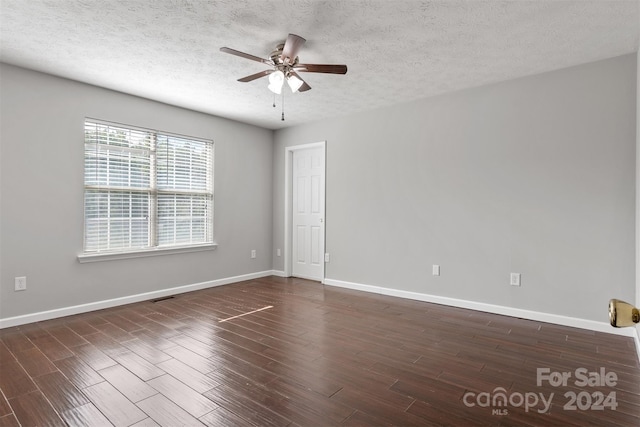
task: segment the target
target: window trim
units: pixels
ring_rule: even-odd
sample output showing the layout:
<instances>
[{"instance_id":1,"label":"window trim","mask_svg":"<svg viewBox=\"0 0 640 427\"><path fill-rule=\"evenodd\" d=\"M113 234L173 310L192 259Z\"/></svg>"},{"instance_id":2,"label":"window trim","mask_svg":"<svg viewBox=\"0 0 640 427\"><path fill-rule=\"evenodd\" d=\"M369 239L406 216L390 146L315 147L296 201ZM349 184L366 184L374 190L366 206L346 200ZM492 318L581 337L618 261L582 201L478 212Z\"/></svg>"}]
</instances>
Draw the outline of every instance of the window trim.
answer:
<instances>
[{"instance_id":1,"label":"window trim","mask_svg":"<svg viewBox=\"0 0 640 427\"><path fill-rule=\"evenodd\" d=\"M77 258L80 263L88 263L104 261L128 259L148 257L181 253L199 252L211 250L215 250L218 246L216 242L211 243L185 246L161 247L146 249L138 249L130 251L90 253L81 253L77 255Z\"/></svg>"},{"instance_id":2,"label":"window trim","mask_svg":"<svg viewBox=\"0 0 640 427\"><path fill-rule=\"evenodd\" d=\"M183 253L198 252L214 250L218 247L213 233L215 217L212 206L210 225L212 232L212 241L208 242L168 246L164 245L151 247L114 250L93 251L85 252L84 244L86 228L86 207L83 207L83 244L82 251L76 255L79 263L85 263L156 256ZM154 128L147 128L106 120L93 118L86 116L83 121L83 130L87 122L125 128L133 130L153 133L154 137L159 134L166 136L203 142L211 145L211 177L212 181L211 192L194 190L188 191L179 189L169 190L159 189L154 185L149 194L156 196L160 194L200 193L211 196L211 201L215 207L215 193L214 180L215 144L212 139L190 136L173 132L162 131ZM83 194L89 188L95 187L84 183L83 188ZM155 242L157 231L154 230L151 242ZM151 177L153 181L157 178L154 171ZM155 217L157 212L149 213ZM155 228L158 224L152 223ZM101 187L97 185L96 189Z\"/></svg>"}]
</instances>

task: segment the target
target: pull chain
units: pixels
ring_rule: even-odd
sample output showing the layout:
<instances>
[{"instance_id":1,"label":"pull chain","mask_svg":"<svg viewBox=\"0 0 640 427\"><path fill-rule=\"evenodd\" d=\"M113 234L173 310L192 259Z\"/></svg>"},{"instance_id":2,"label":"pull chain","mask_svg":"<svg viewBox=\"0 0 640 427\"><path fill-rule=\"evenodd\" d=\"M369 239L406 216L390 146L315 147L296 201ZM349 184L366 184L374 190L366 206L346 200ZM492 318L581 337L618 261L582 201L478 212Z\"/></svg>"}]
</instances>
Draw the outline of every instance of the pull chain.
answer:
<instances>
[{"instance_id":1,"label":"pull chain","mask_svg":"<svg viewBox=\"0 0 640 427\"><path fill-rule=\"evenodd\" d=\"M284 89L282 92L282 110L281 121L283 121L285 120L284 111Z\"/></svg>"},{"instance_id":2,"label":"pull chain","mask_svg":"<svg viewBox=\"0 0 640 427\"><path fill-rule=\"evenodd\" d=\"M276 105L276 95L274 92L273 97L273 106L275 109Z\"/></svg>"}]
</instances>

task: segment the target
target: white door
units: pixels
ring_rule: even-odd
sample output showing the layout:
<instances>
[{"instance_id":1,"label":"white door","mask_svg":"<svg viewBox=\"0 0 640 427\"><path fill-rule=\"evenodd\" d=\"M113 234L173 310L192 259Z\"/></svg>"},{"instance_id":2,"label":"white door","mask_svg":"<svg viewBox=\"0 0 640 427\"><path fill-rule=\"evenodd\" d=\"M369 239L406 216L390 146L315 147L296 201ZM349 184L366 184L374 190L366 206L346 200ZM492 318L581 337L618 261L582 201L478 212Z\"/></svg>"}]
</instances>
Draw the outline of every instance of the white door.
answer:
<instances>
[{"instance_id":1,"label":"white door","mask_svg":"<svg viewBox=\"0 0 640 427\"><path fill-rule=\"evenodd\" d=\"M292 248L291 255L292 275L298 277L321 281L324 276L324 206L325 184L325 164L324 147L293 150L292 173Z\"/></svg>"}]
</instances>

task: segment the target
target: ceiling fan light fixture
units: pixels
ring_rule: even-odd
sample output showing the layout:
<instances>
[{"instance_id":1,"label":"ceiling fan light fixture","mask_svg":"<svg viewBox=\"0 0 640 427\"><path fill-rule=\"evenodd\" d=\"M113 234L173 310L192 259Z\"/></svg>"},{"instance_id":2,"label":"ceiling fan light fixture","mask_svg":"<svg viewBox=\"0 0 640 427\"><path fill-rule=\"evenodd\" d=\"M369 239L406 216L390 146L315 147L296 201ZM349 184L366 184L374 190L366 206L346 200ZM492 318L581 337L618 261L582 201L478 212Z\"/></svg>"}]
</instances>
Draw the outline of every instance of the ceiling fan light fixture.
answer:
<instances>
[{"instance_id":1,"label":"ceiling fan light fixture","mask_svg":"<svg viewBox=\"0 0 640 427\"><path fill-rule=\"evenodd\" d=\"M269 75L269 82L268 89L272 91L273 93L277 94L281 94L282 87L284 82L284 74L281 70L277 70Z\"/></svg>"},{"instance_id":2,"label":"ceiling fan light fixture","mask_svg":"<svg viewBox=\"0 0 640 427\"><path fill-rule=\"evenodd\" d=\"M292 76L287 77L287 82L292 92L296 92L299 90L303 83L303 81L294 75L290 75Z\"/></svg>"},{"instance_id":3,"label":"ceiling fan light fixture","mask_svg":"<svg viewBox=\"0 0 640 427\"><path fill-rule=\"evenodd\" d=\"M298 73L306 72L313 73L340 74L346 74L347 70L347 65L331 64L301 64L299 61L298 53L306 41L304 38L294 34L289 34L285 42L277 45L268 58L259 57L226 47L219 48L222 52L265 64L270 68L238 79L238 81L245 83L250 82L263 77L269 76L269 80L268 89L276 95L283 95L282 89L285 80L293 93L310 91L311 87L306 81L302 79Z\"/></svg>"}]
</instances>

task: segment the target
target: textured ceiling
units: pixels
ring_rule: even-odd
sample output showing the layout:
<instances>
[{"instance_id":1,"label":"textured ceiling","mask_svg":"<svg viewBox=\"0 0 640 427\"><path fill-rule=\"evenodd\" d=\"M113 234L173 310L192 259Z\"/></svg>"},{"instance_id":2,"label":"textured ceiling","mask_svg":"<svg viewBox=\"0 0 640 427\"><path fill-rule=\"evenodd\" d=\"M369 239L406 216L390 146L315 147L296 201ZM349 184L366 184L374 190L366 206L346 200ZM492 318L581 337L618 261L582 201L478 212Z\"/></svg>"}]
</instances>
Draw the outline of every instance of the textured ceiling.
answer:
<instances>
[{"instance_id":1,"label":"textured ceiling","mask_svg":"<svg viewBox=\"0 0 640 427\"><path fill-rule=\"evenodd\" d=\"M638 51L640 21L638 1L512 1L262 0L4 0L0 2L0 61L272 129L279 128L428 97L436 94L506 80ZM280 98L276 109L272 108L273 96L267 89L267 78L241 84L235 79L266 69L262 64L219 52L219 48L225 46L266 58L278 42L283 42L289 32L308 39L299 54L301 62L348 64L347 75L302 74L313 90L292 95L285 86L286 121L280 121Z\"/></svg>"}]
</instances>

